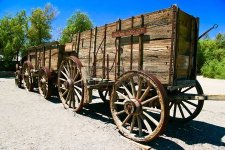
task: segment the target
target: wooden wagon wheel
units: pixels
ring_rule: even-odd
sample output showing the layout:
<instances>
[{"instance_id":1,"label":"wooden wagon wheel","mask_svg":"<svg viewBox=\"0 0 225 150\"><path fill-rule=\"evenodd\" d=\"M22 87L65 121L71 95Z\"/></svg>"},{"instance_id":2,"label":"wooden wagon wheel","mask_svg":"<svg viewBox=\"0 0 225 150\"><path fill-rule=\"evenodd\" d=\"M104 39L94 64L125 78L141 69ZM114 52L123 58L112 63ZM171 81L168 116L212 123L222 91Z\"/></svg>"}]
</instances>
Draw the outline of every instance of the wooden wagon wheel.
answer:
<instances>
[{"instance_id":1,"label":"wooden wagon wheel","mask_svg":"<svg viewBox=\"0 0 225 150\"><path fill-rule=\"evenodd\" d=\"M39 71L38 81L38 85L39 93L43 96L44 96L45 99L49 99L51 96L51 88L52 90L51 86L52 84L51 79L52 81L51 77L51 73L49 69L45 67L43 69L42 67Z\"/></svg>"},{"instance_id":2,"label":"wooden wagon wheel","mask_svg":"<svg viewBox=\"0 0 225 150\"><path fill-rule=\"evenodd\" d=\"M192 120L196 117L198 116L202 109L204 104L204 101L202 100L188 100L179 99L175 100L171 100L169 104L170 114L170 119L175 121L182 122L187 122ZM187 87L178 89L175 94L203 94L203 91L201 86L199 82L196 79L196 85L194 86Z\"/></svg>"},{"instance_id":3,"label":"wooden wagon wheel","mask_svg":"<svg viewBox=\"0 0 225 150\"><path fill-rule=\"evenodd\" d=\"M18 69L15 73L15 85L20 88L21 88L22 84L22 77L20 69L19 71Z\"/></svg>"},{"instance_id":4,"label":"wooden wagon wheel","mask_svg":"<svg viewBox=\"0 0 225 150\"><path fill-rule=\"evenodd\" d=\"M81 72L81 68L82 64L81 63L76 57L72 56L70 56L63 60L59 69L58 76L58 90L60 98L63 104L66 109L71 107L72 108L77 112L82 109L84 98L84 83Z\"/></svg>"},{"instance_id":5,"label":"wooden wagon wheel","mask_svg":"<svg viewBox=\"0 0 225 150\"><path fill-rule=\"evenodd\" d=\"M24 61L23 67L23 71L22 75L24 83L24 86L26 90L31 91L32 91L34 86L33 82L33 78L32 73L33 66L30 61L26 61L25 63Z\"/></svg>"},{"instance_id":6,"label":"wooden wagon wheel","mask_svg":"<svg viewBox=\"0 0 225 150\"><path fill-rule=\"evenodd\" d=\"M121 133L127 137L135 141L141 142L145 142L150 141L154 139L160 135L164 130L166 126L168 119L169 114L168 103L166 100L166 93L161 83L155 77L151 75L147 75L141 72L137 71L129 71L121 76L114 85L113 90L111 95L110 104L111 111L113 118Z\"/></svg>"},{"instance_id":7,"label":"wooden wagon wheel","mask_svg":"<svg viewBox=\"0 0 225 150\"><path fill-rule=\"evenodd\" d=\"M110 97L110 93L108 89L104 90L100 89L98 89L98 92L100 97L104 103L110 102L109 101Z\"/></svg>"}]
</instances>

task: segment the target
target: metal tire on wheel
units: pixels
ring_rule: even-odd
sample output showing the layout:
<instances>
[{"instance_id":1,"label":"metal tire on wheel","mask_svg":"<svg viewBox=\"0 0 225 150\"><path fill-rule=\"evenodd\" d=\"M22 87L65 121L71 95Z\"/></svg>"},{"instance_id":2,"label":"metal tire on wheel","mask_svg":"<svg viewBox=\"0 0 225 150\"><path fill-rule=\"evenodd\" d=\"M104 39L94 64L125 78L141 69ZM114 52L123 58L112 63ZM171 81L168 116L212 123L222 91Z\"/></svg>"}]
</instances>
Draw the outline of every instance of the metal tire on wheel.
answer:
<instances>
[{"instance_id":1,"label":"metal tire on wheel","mask_svg":"<svg viewBox=\"0 0 225 150\"><path fill-rule=\"evenodd\" d=\"M22 77L20 69L19 71L18 69L15 73L15 85L20 88L21 88L22 84Z\"/></svg>"},{"instance_id":2,"label":"metal tire on wheel","mask_svg":"<svg viewBox=\"0 0 225 150\"><path fill-rule=\"evenodd\" d=\"M25 89L29 91L33 91L34 84L33 83L33 77L32 72L33 66L30 61L26 61L25 63L24 61L23 67L23 71L22 75Z\"/></svg>"},{"instance_id":3,"label":"metal tire on wheel","mask_svg":"<svg viewBox=\"0 0 225 150\"><path fill-rule=\"evenodd\" d=\"M168 106L166 93L163 86L157 78L152 75L148 75L142 72L136 71L130 71L125 73L118 79L113 88L110 101L110 107L113 119L122 134L128 138L138 142L147 142L152 140L156 138L161 134L162 134L166 127L169 115Z\"/></svg>"},{"instance_id":4,"label":"metal tire on wheel","mask_svg":"<svg viewBox=\"0 0 225 150\"><path fill-rule=\"evenodd\" d=\"M172 99L169 104L170 114L170 119L175 121L178 122L184 123L192 120L196 117L198 116L202 109L204 104L204 101L202 100L181 100L183 99L178 100L174 100ZM196 79L196 84L197 85L188 87L177 89L179 90L175 91L177 93L172 93L177 95L182 94L196 94L200 95L204 94L201 86L199 82Z\"/></svg>"},{"instance_id":5,"label":"metal tire on wheel","mask_svg":"<svg viewBox=\"0 0 225 150\"><path fill-rule=\"evenodd\" d=\"M52 84L51 77L51 73L49 69L45 67L43 69L42 67L39 71L38 82L38 86L39 92L45 99L49 99L51 96L51 88L52 90L51 86Z\"/></svg>"},{"instance_id":6,"label":"metal tire on wheel","mask_svg":"<svg viewBox=\"0 0 225 150\"><path fill-rule=\"evenodd\" d=\"M81 110L83 106L84 96L84 83L83 78L81 73L81 69L82 65L78 58L74 57L75 56L70 56L63 60L59 69L58 74L58 90L60 98L64 106L65 109L70 108L74 109L75 112L77 112Z\"/></svg>"}]
</instances>

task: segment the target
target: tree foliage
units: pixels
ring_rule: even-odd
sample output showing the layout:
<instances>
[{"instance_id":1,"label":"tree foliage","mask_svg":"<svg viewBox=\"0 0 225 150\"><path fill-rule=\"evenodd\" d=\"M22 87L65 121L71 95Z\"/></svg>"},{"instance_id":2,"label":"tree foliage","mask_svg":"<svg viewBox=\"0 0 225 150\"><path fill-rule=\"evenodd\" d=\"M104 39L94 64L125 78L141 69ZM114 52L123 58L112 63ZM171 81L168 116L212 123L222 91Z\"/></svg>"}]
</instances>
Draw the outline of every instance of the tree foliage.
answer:
<instances>
[{"instance_id":1,"label":"tree foliage","mask_svg":"<svg viewBox=\"0 0 225 150\"><path fill-rule=\"evenodd\" d=\"M20 49L24 49L26 40L26 35L28 26L27 17L25 11L20 11L22 12L17 13L14 17L8 16L3 17L0 21L0 52L3 56L3 59L6 61L10 61L17 56L18 53Z\"/></svg>"},{"instance_id":2,"label":"tree foliage","mask_svg":"<svg viewBox=\"0 0 225 150\"><path fill-rule=\"evenodd\" d=\"M67 24L62 33L62 35L60 41L63 44L71 41L72 38L74 34L87 30L91 29L93 27L93 23L92 22L89 18L88 15L79 11L77 12L76 12L67 20Z\"/></svg>"},{"instance_id":3,"label":"tree foliage","mask_svg":"<svg viewBox=\"0 0 225 150\"><path fill-rule=\"evenodd\" d=\"M201 70L201 74L207 77L214 78L220 78L225 79L225 34L221 34L219 33L214 40L212 39L201 40L199 43L198 56L198 66L200 72Z\"/></svg>"},{"instance_id":4,"label":"tree foliage","mask_svg":"<svg viewBox=\"0 0 225 150\"><path fill-rule=\"evenodd\" d=\"M47 4L44 9L39 8L35 9L32 10L32 13L30 17L29 18L30 22L30 26L28 32L28 37L29 45L38 45L47 42L51 39L51 33L50 35L51 29L51 24L52 20L56 17L57 13L57 11L51 4Z\"/></svg>"}]
</instances>

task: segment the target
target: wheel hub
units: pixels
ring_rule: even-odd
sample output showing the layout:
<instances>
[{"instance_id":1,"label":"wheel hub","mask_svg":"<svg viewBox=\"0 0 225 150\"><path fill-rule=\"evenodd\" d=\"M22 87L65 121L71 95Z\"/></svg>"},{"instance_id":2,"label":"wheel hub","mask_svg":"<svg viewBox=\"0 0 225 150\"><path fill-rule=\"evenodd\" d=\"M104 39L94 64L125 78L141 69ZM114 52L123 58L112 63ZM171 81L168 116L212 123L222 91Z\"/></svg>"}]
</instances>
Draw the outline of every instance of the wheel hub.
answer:
<instances>
[{"instance_id":1,"label":"wheel hub","mask_svg":"<svg viewBox=\"0 0 225 150\"><path fill-rule=\"evenodd\" d=\"M66 89L70 89L70 90L74 88L74 81L70 79L68 79L64 84Z\"/></svg>"},{"instance_id":2,"label":"wheel hub","mask_svg":"<svg viewBox=\"0 0 225 150\"><path fill-rule=\"evenodd\" d=\"M140 114L141 110L141 105L138 100L134 99L135 100L126 101L124 105L124 109L127 114Z\"/></svg>"}]
</instances>

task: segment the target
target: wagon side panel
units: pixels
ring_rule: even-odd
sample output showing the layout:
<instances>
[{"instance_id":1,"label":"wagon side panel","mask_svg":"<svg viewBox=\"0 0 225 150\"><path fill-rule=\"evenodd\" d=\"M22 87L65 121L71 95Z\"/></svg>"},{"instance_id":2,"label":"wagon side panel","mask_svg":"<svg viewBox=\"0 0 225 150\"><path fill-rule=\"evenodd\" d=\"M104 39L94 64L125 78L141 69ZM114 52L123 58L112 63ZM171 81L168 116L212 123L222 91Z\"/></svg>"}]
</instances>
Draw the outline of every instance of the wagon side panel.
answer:
<instances>
[{"instance_id":1,"label":"wagon side panel","mask_svg":"<svg viewBox=\"0 0 225 150\"><path fill-rule=\"evenodd\" d=\"M189 79L194 76L195 76L195 71L192 71L196 68L195 64L196 60L196 54L197 40L198 32L197 19L180 10L179 10L178 14L177 23L177 39L176 58L175 75L175 80L185 79Z\"/></svg>"},{"instance_id":2,"label":"wagon side panel","mask_svg":"<svg viewBox=\"0 0 225 150\"><path fill-rule=\"evenodd\" d=\"M171 62L171 57L174 57L171 53L172 49L171 47L172 37L172 19L173 21L172 8L163 10L151 13L140 16L133 17L125 20L122 20L121 25L122 30L136 29L140 28L144 26L146 28L146 32L143 36L141 44L140 41L140 36L135 36L121 37L121 47L122 52L120 58L121 66L121 72L125 72L129 70L138 70L141 68L146 72L154 75L164 84L170 84L170 77L172 65ZM143 50L139 47L143 44ZM143 55L140 55L141 51L143 51ZM144 25L141 23L144 22Z\"/></svg>"}]
</instances>

